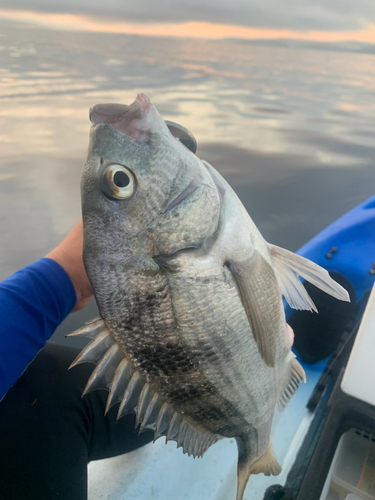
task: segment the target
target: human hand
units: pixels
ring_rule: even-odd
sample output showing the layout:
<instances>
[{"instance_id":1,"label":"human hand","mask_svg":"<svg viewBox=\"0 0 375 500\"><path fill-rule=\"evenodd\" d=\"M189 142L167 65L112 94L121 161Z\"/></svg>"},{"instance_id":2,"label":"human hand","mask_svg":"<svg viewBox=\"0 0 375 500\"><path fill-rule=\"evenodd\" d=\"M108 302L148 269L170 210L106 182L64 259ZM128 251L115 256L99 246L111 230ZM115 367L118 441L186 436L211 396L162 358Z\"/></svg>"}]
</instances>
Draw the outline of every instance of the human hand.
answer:
<instances>
[{"instance_id":1,"label":"human hand","mask_svg":"<svg viewBox=\"0 0 375 500\"><path fill-rule=\"evenodd\" d=\"M47 254L46 257L54 260L64 268L71 280L75 289L77 297L77 302L72 311L78 311L87 305L93 296L93 292L85 270L82 257L83 243L83 224L81 219L60 244Z\"/></svg>"}]
</instances>

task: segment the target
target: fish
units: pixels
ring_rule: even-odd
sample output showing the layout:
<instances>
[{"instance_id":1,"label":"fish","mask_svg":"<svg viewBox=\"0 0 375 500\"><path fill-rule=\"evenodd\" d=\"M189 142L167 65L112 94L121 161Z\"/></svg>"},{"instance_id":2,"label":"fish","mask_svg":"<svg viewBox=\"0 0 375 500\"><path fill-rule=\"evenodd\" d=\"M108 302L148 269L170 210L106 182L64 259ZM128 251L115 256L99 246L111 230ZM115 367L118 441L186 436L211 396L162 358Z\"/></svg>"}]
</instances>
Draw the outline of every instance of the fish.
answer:
<instances>
[{"instance_id":1,"label":"fish","mask_svg":"<svg viewBox=\"0 0 375 500\"><path fill-rule=\"evenodd\" d=\"M349 301L348 292L332 279L327 271L305 258L266 242L232 188L208 162L200 159L172 134L148 96L141 92L132 104L97 104L90 109L91 130L87 158L83 167L81 182L82 211L84 234L83 260L101 315L70 335L87 337L92 340L81 352L70 367L87 361L96 364L83 393L98 389L109 390L105 412L118 403L117 419L131 412L136 413L136 430L152 429L155 440L164 435L166 442L172 440L189 455L200 458L217 440L234 437L238 447L237 500L242 500L250 474L277 475L281 470L270 441L271 425L275 409L283 410L305 377L304 371L292 351L293 332L286 321L283 298L295 309L317 311L299 276L340 300Z\"/></svg>"}]
</instances>

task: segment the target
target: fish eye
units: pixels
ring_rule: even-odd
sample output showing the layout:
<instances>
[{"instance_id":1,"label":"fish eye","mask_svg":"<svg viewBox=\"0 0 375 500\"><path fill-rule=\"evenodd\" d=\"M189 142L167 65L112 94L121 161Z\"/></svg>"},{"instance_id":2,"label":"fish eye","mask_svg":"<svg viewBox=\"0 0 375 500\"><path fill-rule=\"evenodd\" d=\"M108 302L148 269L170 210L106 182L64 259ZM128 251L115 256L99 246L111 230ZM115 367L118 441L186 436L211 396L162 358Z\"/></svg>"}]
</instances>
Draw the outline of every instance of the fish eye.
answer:
<instances>
[{"instance_id":1,"label":"fish eye","mask_svg":"<svg viewBox=\"0 0 375 500\"><path fill-rule=\"evenodd\" d=\"M125 199L129 198L134 194L136 187L135 175L125 166L118 164L112 164L105 169L100 180L100 187L105 194L111 198L116 199Z\"/></svg>"}]
</instances>

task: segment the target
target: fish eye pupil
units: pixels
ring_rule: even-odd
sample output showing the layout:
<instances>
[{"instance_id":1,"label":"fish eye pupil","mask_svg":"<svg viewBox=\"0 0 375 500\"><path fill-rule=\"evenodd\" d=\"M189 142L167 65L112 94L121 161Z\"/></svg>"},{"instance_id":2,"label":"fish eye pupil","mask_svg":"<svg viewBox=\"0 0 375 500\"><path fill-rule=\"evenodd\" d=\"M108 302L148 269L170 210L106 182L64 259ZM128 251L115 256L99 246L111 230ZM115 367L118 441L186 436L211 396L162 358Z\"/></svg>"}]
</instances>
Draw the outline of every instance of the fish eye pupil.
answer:
<instances>
[{"instance_id":1,"label":"fish eye pupil","mask_svg":"<svg viewBox=\"0 0 375 500\"><path fill-rule=\"evenodd\" d=\"M130 179L128 175L125 172L121 171L117 171L114 175L113 181L116 186L122 188L122 187L126 187L130 183Z\"/></svg>"}]
</instances>

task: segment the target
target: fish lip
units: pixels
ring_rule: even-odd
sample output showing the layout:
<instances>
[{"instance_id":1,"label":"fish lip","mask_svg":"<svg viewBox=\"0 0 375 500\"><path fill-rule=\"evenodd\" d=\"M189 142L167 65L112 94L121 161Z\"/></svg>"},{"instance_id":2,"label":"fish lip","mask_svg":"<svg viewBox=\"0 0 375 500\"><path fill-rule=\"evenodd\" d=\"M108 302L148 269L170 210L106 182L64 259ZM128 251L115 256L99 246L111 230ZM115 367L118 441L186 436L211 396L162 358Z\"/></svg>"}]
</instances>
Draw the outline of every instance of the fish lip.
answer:
<instances>
[{"instance_id":1,"label":"fish lip","mask_svg":"<svg viewBox=\"0 0 375 500\"><path fill-rule=\"evenodd\" d=\"M137 99L132 104L128 105L113 103L97 104L90 108L89 115L93 127L103 124L111 126L121 133L127 136L142 142L148 142L150 137L151 129L147 121L148 109L151 105L151 101L149 106L141 104Z\"/></svg>"},{"instance_id":2,"label":"fish lip","mask_svg":"<svg viewBox=\"0 0 375 500\"><path fill-rule=\"evenodd\" d=\"M89 111L89 118L93 125L96 125L104 122L99 119L99 115L110 118L115 118L123 116L128 111L131 106L122 104L112 103L98 104L91 107Z\"/></svg>"}]
</instances>

